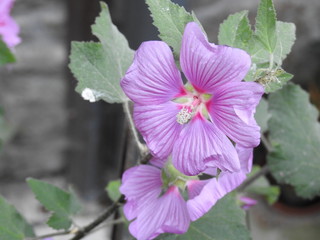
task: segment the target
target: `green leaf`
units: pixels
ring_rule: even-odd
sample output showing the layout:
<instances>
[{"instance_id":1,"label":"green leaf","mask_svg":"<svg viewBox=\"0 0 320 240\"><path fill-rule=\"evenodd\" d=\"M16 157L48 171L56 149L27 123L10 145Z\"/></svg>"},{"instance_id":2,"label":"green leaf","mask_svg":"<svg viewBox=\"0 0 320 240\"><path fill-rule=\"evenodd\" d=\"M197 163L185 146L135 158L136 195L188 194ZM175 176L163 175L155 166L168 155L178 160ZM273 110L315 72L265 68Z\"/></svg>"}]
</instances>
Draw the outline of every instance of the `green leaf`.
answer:
<instances>
[{"instance_id":1,"label":"green leaf","mask_svg":"<svg viewBox=\"0 0 320 240\"><path fill-rule=\"evenodd\" d=\"M277 21L276 24L276 28L277 40L275 48L272 54L273 56L273 61L279 66L281 66L283 61L290 52L296 38L295 33L295 25L292 23L288 23ZM248 52L250 53L253 63L259 64L264 63L269 63L270 59L270 53L264 48L262 43L258 40L256 36L253 36L249 45Z\"/></svg>"},{"instance_id":2,"label":"green leaf","mask_svg":"<svg viewBox=\"0 0 320 240\"><path fill-rule=\"evenodd\" d=\"M0 66L8 63L14 63L16 61L15 57L4 42L0 39Z\"/></svg>"},{"instance_id":3,"label":"green leaf","mask_svg":"<svg viewBox=\"0 0 320 240\"><path fill-rule=\"evenodd\" d=\"M277 21L276 25L277 39L277 43L275 47L273 55L274 55L274 60L280 67L282 64L282 62L291 51L291 49L295 41L296 37L295 33L296 29L295 24L278 21Z\"/></svg>"},{"instance_id":4,"label":"green leaf","mask_svg":"<svg viewBox=\"0 0 320 240\"><path fill-rule=\"evenodd\" d=\"M0 239L3 240L23 240L27 238L25 237L33 237L35 236L32 228L26 221L17 211L14 207L7 202L4 198L0 196Z\"/></svg>"},{"instance_id":5,"label":"green leaf","mask_svg":"<svg viewBox=\"0 0 320 240\"><path fill-rule=\"evenodd\" d=\"M158 29L160 34L159 37L169 45L172 47L176 56L179 56L181 45L182 38L186 24L194 21L201 25L195 15L189 13L182 7L174 3L169 0L145 0L148 6L151 13L153 19L153 23Z\"/></svg>"},{"instance_id":6,"label":"green leaf","mask_svg":"<svg viewBox=\"0 0 320 240\"><path fill-rule=\"evenodd\" d=\"M259 6L256 19L255 29L255 33L257 37L258 40L262 43L264 47L269 53L273 53L273 51L275 48L277 40L276 25L276 14L274 6L272 0L261 0Z\"/></svg>"},{"instance_id":7,"label":"green leaf","mask_svg":"<svg viewBox=\"0 0 320 240\"><path fill-rule=\"evenodd\" d=\"M270 118L270 114L268 112L268 103L266 99L262 98L259 104L256 109L255 118L258 124L261 128L261 131L262 133L268 130L268 119Z\"/></svg>"},{"instance_id":8,"label":"green leaf","mask_svg":"<svg viewBox=\"0 0 320 240\"><path fill-rule=\"evenodd\" d=\"M240 48L244 50L247 50L249 42L250 42L253 33L248 19L248 11L243 11L229 16L221 25L220 23L218 39L219 40L219 44L223 45L227 45L233 47Z\"/></svg>"},{"instance_id":9,"label":"green leaf","mask_svg":"<svg viewBox=\"0 0 320 240\"><path fill-rule=\"evenodd\" d=\"M261 176L253 183L246 188L246 192L250 194L254 194L262 196L266 199L269 204L272 204L276 202L280 194L280 188L277 186L271 186L269 182L266 178L265 176ZM260 170L260 167L255 165L252 170L250 174L247 176L252 176Z\"/></svg>"},{"instance_id":10,"label":"green leaf","mask_svg":"<svg viewBox=\"0 0 320 240\"><path fill-rule=\"evenodd\" d=\"M245 212L239 206L235 198L234 194L229 194L220 200L218 202L208 213L196 221L191 223L189 230L186 234L180 235L160 236L159 239L172 240L192 240L196 239L207 240L246 240L250 239L250 235L245 222Z\"/></svg>"},{"instance_id":11,"label":"green leaf","mask_svg":"<svg viewBox=\"0 0 320 240\"><path fill-rule=\"evenodd\" d=\"M106 189L107 192L109 197L111 197L109 198L115 202L120 198L121 194L119 190L121 184L121 180L113 180L115 181L110 181L107 186Z\"/></svg>"},{"instance_id":12,"label":"green leaf","mask_svg":"<svg viewBox=\"0 0 320 240\"><path fill-rule=\"evenodd\" d=\"M256 80L258 82L263 85L265 89L265 93L275 92L277 90L281 89L289 80L293 78L293 75L284 71L283 69L279 68L269 71L271 70L262 70L259 76ZM256 73L260 71L258 69Z\"/></svg>"},{"instance_id":13,"label":"green leaf","mask_svg":"<svg viewBox=\"0 0 320 240\"><path fill-rule=\"evenodd\" d=\"M316 196L320 195L320 140L320 126L318 122L318 112L316 108L310 104L308 94L297 85L289 84L281 90L270 95L269 100L269 109L271 116L269 123L270 140L275 150L268 155L268 162L272 175L281 183L286 183L294 186L297 194L302 197L311 199Z\"/></svg>"},{"instance_id":14,"label":"green leaf","mask_svg":"<svg viewBox=\"0 0 320 240\"><path fill-rule=\"evenodd\" d=\"M80 208L81 208L79 202L73 194L65 191L55 186L45 182L30 178L26 180L36 197L43 206L48 210L54 212L50 218L47 223L51 227L55 229L65 229L65 230L69 229L72 223L72 216L79 212Z\"/></svg>"},{"instance_id":15,"label":"green leaf","mask_svg":"<svg viewBox=\"0 0 320 240\"><path fill-rule=\"evenodd\" d=\"M91 89L96 101L97 100L102 99L110 103L120 103L128 100L120 86L120 81L125 74L131 63L132 63L134 51L129 48L127 40L118 30L111 20L107 5L105 3L101 3L101 12L92 28L93 33L98 37L101 43L87 43L73 42L71 49L70 63L69 67L74 75L79 81L76 90L81 94L85 88Z\"/></svg>"}]
</instances>

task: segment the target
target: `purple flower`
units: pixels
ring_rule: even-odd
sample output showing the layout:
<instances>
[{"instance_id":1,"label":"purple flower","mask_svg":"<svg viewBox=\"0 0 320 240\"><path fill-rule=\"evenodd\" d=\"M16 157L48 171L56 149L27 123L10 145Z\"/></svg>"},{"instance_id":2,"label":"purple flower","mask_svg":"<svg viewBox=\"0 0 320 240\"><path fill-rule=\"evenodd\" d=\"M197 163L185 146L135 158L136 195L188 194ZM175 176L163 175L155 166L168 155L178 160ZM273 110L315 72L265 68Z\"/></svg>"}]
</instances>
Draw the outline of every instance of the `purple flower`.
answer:
<instances>
[{"instance_id":1,"label":"purple flower","mask_svg":"<svg viewBox=\"0 0 320 240\"><path fill-rule=\"evenodd\" d=\"M10 16L10 12L13 5L14 0L1 0L0 5L0 37L6 44L9 48L13 48L15 46L20 43L21 39L18 36L19 31L19 27L12 17Z\"/></svg>"},{"instance_id":2,"label":"purple flower","mask_svg":"<svg viewBox=\"0 0 320 240\"><path fill-rule=\"evenodd\" d=\"M208 168L218 168L224 171L235 172L240 170L240 164L238 154L231 140L245 148L251 148L257 146L260 141L260 128L256 123L253 116L256 107L263 93L263 86L253 82L241 82L251 66L250 56L242 50L225 46L216 45L209 43L197 24L193 22L186 25L182 41L180 60L181 68L188 81L187 85L183 85L181 74L176 65L171 51L166 43L159 41L144 42L136 52L134 60L121 82L121 86L127 95L134 103L134 119L136 125L153 155L159 158L167 158L172 152L172 163L180 171L187 175L196 175Z\"/></svg>"},{"instance_id":3,"label":"purple flower","mask_svg":"<svg viewBox=\"0 0 320 240\"><path fill-rule=\"evenodd\" d=\"M221 198L238 186L246 177L244 173L221 173L218 179L214 178L207 180L200 180L196 177L189 177L180 173L174 168L172 164L168 164L163 169L150 165L142 165L131 168L124 173L120 190L125 196L127 201L124 207L124 213L128 220L134 220L130 223L129 230L133 236L140 240L152 239L164 232L179 234L185 233L188 229L190 221L195 221L209 211L212 206ZM187 200L185 200L182 194L187 189Z\"/></svg>"},{"instance_id":4,"label":"purple flower","mask_svg":"<svg viewBox=\"0 0 320 240\"><path fill-rule=\"evenodd\" d=\"M257 200L254 199L249 197L244 196L240 196L242 197L239 197L239 199L241 202L241 207L245 210L247 210L251 208L251 207L256 205L257 204Z\"/></svg>"}]
</instances>

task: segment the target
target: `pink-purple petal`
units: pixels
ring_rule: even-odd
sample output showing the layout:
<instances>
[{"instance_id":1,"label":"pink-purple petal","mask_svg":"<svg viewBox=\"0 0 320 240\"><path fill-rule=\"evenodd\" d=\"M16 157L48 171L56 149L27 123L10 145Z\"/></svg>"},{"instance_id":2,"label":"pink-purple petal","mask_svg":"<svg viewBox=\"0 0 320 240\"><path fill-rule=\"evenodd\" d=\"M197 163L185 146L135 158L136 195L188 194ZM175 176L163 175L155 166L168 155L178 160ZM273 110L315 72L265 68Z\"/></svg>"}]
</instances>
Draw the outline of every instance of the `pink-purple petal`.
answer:
<instances>
[{"instance_id":1,"label":"pink-purple petal","mask_svg":"<svg viewBox=\"0 0 320 240\"><path fill-rule=\"evenodd\" d=\"M236 173L230 173L224 172L226 173L221 173L218 179L214 178L209 181L202 189L199 195L187 201L187 205L191 221L194 221L201 217L209 211L213 205L215 205L218 200L222 198L228 193L232 191L242 183L247 176L242 172Z\"/></svg>"},{"instance_id":2,"label":"pink-purple petal","mask_svg":"<svg viewBox=\"0 0 320 240\"><path fill-rule=\"evenodd\" d=\"M133 63L128 70L121 82L121 86L128 97L134 102L142 105L157 104L163 103L171 100L176 97L184 94L183 84L180 73L175 64L172 52L168 45L166 43L159 41L149 41L141 44L138 50L136 51Z\"/></svg>"},{"instance_id":3,"label":"pink-purple petal","mask_svg":"<svg viewBox=\"0 0 320 240\"><path fill-rule=\"evenodd\" d=\"M183 126L179 124L176 120L176 116L180 110L178 104L171 102L167 102L163 104L153 105L142 105L136 104L134 107L134 118L136 126L142 135L148 147L154 156L162 159L166 158L171 154L172 150L174 144L178 138Z\"/></svg>"},{"instance_id":4,"label":"pink-purple petal","mask_svg":"<svg viewBox=\"0 0 320 240\"><path fill-rule=\"evenodd\" d=\"M163 168L165 164L168 160L167 158L162 159L160 158L152 157L150 161L149 161L151 165L155 166L159 168Z\"/></svg>"},{"instance_id":5,"label":"pink-purple petal","mask_svg":"<svg viewBox=\"0 0 320 240\"><path fill-rule=\"evenodd\" d=\"M180 194L178 188L175 186L171 186L165 194L161 197L154 201L150 204L145 206L137 218L132 224L134 224L130 229L131 233L139 240L153 239L159 234L165 232L181 234L186 232L190 224L190 220L188 212L185 201Z\"/></svg>"},{"instance_id":6,"label":"pink-purple petal","mask_svg":"<svg viewBox=\"0 0 320 240\"><path fill-rule=\"evenodd\" d=\"M173 148L172 159L173 164L178 170L187 175L196 175L208 168L218 168L224 171L236 172L240 170L240 165L238 156L234 147L228 138L212 123L200 116L195 116L182 131Z\"/></svg>"},{"instance_id":7,"label":"pink-purple petal","mask_svg":"<svg viewBox=\"0 0 320 240\"><path fill-rule=\"evenodd\" d=\"M207 105L212 120L219 128L226 135L235 142L244 146L245 147L254 147L260 144L260 128L255 121L254 116L255 109L261 98L264 91L262 86L260 84L248 82L233 82L216 88L215 93L210 101Z\"/></svg>"},{"instance_id":8,"label":"pink-purple petal","mask_svg":"<svg viewBox=\"0 0 320 240\"><path fill-rule=\"evenodd\" d=\"M2 39L6 44L9 48L13 48L15 46L20 43L21 39L18 35L20 30L19 27L15 21L10 15L10 12L13 5L14 0L1 0L0 7L0 40L2 37Z\"/></svg>"},{"instance_id":9,"label":"pink-purple petal","mask_svg":"<svg viewBox=\"0 0 320 240\"><path fill-rule=\"evenodd\" d=\"M244 78L250 68L251 62L250 56L244 51L240 49L228 47L229 46L216 45L209 43L206 37L201 30L199 26L194 22L192 22L187 24L183 35L180 59L181 67L186 77L199 92L214 93L215 87L231 82L239 82Z\"/></svg>"},{"instance_id":10,"label":"pink-purple petal","mask_svg":"<svg viewBox=\"0 0 320 240\"><path fill-rule=\"evenodd\" d=\"M192 199L200 194L203 188L210 180L190 180L185 184L187 185L188 195L189 199Z\"/></svg>"},{"instance_id":11,"label":"pink-purple petal","mask_svg":"<svg viewBox=\"0 0 320 240\"><path fill-rule=\"evenodd\" d=\"M120 187L120 192L125 195L127 202L124 208L124 212L127 218L131 220L136 217L141 208L142 208L148 203L153 201L158 198L161 192L162 183L161 176L161 170L155 167L147 165L138 165L140 166L133 167L125 171L122 177L122 184Z\"/></svg>"},{"instance_id":12,"label":"pink-purple petal","mask_svg":"<svg viewBox=\"0 0 320 240\"><path fill-rule=\"evenodd\" d=\"M241 167L241 171L247 174L251 172L253 163L253 148L246 148L241 146L237 144L236 147L237 152L239 157Z\"/></svg>"}]
</instances>

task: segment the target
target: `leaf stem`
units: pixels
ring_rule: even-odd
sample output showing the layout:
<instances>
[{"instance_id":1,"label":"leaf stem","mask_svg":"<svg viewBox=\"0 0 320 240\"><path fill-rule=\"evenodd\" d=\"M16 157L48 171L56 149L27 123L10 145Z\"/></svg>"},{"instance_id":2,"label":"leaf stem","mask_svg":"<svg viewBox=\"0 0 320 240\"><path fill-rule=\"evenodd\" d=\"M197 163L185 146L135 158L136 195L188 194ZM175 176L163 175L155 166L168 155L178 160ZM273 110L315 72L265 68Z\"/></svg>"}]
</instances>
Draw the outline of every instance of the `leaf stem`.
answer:
<instances>
[{"instance_id":1,"label":"leaf stem","mask_svg":"<svg viewBox=\"0 0 320 240\"><path fill-rule=\"evenodd\" d=\"M237 191L243 192L242 191L254 182L259 178L262 176L263 176L269 172L269 167L266 165L264 166L256 173L250 177L245 180L237 189Z\"/></svg>"},{"instance_id":2,"label":"leaf stem","mask_svg":"<svg viewBox=\"0 0 320 240\"><path fill-rule=\"evenodd\" d=\"M269 57L269 70L271 71L273 67L274 60L274 56L272 52Z\"/></svg>"},{"instance_id":3,"label":"leaf stem","mask_svg":"<svg viewBox=\"0 0 320 240\"><path fill-rule=\"evenodd\" d=\"M123 104L125 114L126 114L128 122L129 122L129 126L132 134L141 154L143 154L146 150L145 146L140 142L137 131L136 130L132 117L131 112L129 106L129 101L125 101Z\"/></svg>"},{"instance_id":4,"label":"leaf stem","mask_svg":"<svg viewBox=\"0 0 320 240\"><path fill-rule=\"evenodd\" d=\"M118 201L113 203L109 208L96 219L92 222L83 228L78 231L74 237L69 240L77 240L81 239L87 235L98 226L112 215L120 206L124 201L124 196L122 195L118 200Z\"/></svg>"},{"instance_id":5,"label":"leaf stem","mask_svg":"<svg viewBox=\"0 0 320 240\"><path fill-rule=\"evenodd\" d=\"M273 148L269 141L264 135L265 134L261 134L261 140L265 147L268 152L271 152Z\"/></svg>"}]
</instances>

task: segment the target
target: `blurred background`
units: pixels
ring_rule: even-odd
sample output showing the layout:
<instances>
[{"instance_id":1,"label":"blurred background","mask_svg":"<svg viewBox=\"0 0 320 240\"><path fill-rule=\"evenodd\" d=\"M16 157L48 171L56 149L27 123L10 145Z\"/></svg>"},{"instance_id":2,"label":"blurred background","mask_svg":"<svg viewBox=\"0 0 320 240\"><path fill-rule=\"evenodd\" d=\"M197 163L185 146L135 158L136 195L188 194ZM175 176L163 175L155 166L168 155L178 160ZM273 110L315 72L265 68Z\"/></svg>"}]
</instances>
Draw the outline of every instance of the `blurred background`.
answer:
<instances>
[{"instance_id":1,"label":"blurred background","mask_svg":"<svg viewBox=\"0 0 320 240\"><path fill-rule=\"evenodd\" d=\"M42 225L48 215L34 199L25 182L25 178L30 177L43 179L62 187L72 186L87 204L82 217L78 220L80 224L90 222L108 202L104 189L109 180L120 178L123 170L133 165L137 154L128 132L121 105L111 105L102 102L92 103L83 100L74 90L77 83L67 67L71 41L82 41L97 40L92 36L90 26L100 11L99 0L17 0L13 9L13 15L20 26L22 43L14 49L18 63L0 68L0 104L5 112L5 117L10 129L10 136L0 155L0 193L18 208L23 215L36 226L39 234L53 232ZM320 0L274 0L278 16L278 20L295 23L297 28L297 40L289 57L285 60L284 69L295 75L293 81L299 83L310 93L312 102L320 108ZM288 187L284 185L285 193L274 206L269 206L263 202L250 210L251 225L253 238L259 240L270 239L315 240L320 239L320 209L319 200L305 201L296 197ZM153 26L146 6L143 0L126 1L122 0L107 0L113 21L129 40L131 48L136 49L142 41L157 39L157 31ZM217 43L218 26L229 14L248 9L251 22L253 24L259 0L180 0L175 2L195 12L208 34L210 41ZM85 239L127 239L120 226L94 234ZM257 160L261 165L265 161L263 146L257 149Z\"/></svg>"}]
</instances>

